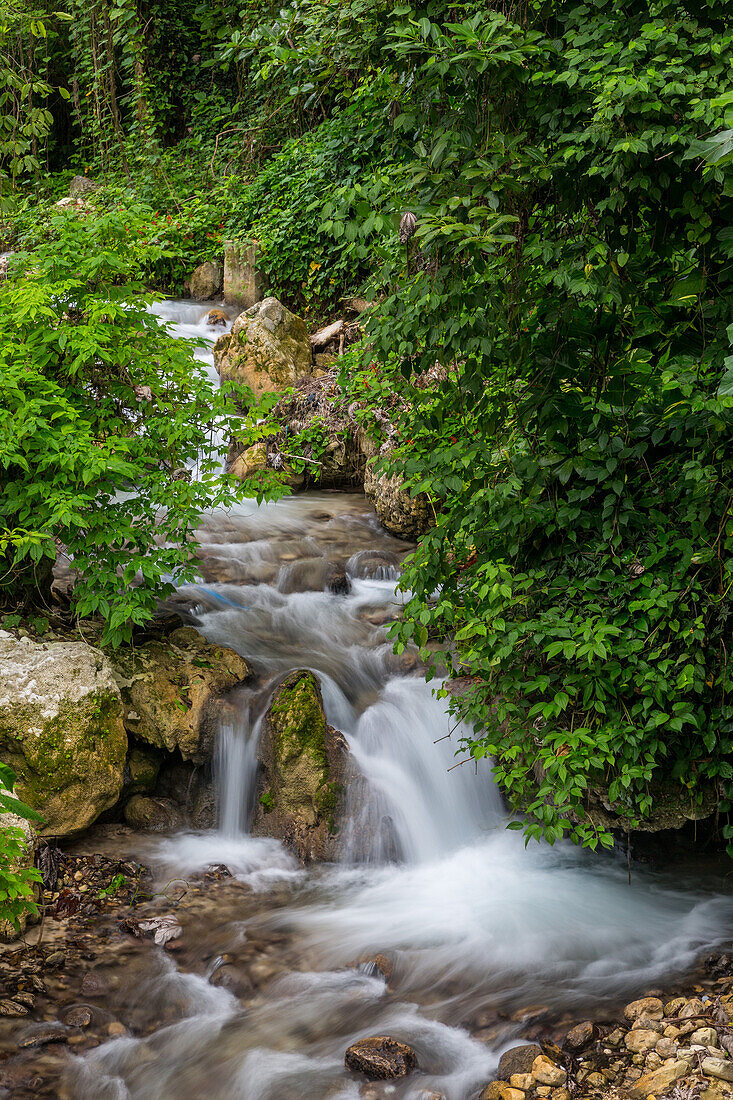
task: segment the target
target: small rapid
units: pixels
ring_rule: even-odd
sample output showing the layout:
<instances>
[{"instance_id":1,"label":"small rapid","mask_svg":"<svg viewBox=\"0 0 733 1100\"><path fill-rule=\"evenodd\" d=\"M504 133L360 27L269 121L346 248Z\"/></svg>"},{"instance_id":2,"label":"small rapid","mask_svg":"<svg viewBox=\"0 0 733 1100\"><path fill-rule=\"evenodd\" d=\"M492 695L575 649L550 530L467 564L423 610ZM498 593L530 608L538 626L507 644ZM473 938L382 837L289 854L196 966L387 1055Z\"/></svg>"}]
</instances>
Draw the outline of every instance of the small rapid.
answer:
<instances>
[{"instance_id":1,"label":"small rapid","mask_svg":"<svg viewBox=\"0 0 733 1100\"><path fill-rule=\"evenodd\" d=\"M141 853L162 882L224 863L246 890L247 907L212 908L200 918L195 955L200 973L185 973L160 954L143 995L149 999L145 1034L107 1043L74 1064L72 1094L82 1100L194 1100L204 1095L223 1100L359 1100L360 1084L344 1067L344 1049L366 1035L388 1034L413 1045L421 1068L407 1079L382 1087L373 1096L419 1099L433 1090L449 1100L473 1100L532 1013L571 1014L618 1003L618 999L673 980L693 964L698 953L723 941L733 925L733 905L699 869L694 881L672 866L654 872L636 870L629 885L625 861L614 855L595 856L567 846L525 845L520 835L507 831L504 809L487 764L453 767L460 736L420 670L415 654L394 655L383 627L401 611L395 583L407 547L383 531L362 496L323 492L259 507L252 502L204 517L199 534L201 580L180 590L176 600L210 641L232 647L245 657L254 674L220 727L214 766L219 795L219 829L141 839ZM249 834L257 777L257 744L262 716L278 678L296 668L310 668L320 677L327 720L345 734L358 774L347 793L348 814L338 863L303 869L278 841ZM238 959L259 943L278 945L279 965L263 948L261 977L243 998L211 986L212 959ZM181 335L202 334L203 307L169 302L159 312ZM352 584L348 594L333 594L323 586L328 562L344 567ZM177 998L182 1004L177 1022L156 1028L156 998ZM369 959L388 956L393 971L387 983Z\"/></svg>"}]
</instances>

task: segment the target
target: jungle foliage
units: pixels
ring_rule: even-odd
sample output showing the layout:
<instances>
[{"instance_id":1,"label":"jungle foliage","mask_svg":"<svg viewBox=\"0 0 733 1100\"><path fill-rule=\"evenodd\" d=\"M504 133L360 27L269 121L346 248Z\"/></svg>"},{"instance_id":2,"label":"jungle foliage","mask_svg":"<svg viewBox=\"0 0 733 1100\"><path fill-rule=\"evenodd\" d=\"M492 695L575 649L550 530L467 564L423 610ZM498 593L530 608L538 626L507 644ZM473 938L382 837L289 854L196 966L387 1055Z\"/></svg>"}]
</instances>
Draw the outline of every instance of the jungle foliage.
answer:
<instances>
[{"instance_id":1,"label":"jungle foliage","mask_svg":"<svg viewBox=\"0 0 733 1100\"><path fill-rule=\"evenodd\" d=\"M293 306L322 314L359 287L373 299L365 341L342 374L343 387L366 408L390 408L403 446L390 460L414 490L430 495L438 517L405 571L406 615L393 629L397 646L449 639L440 658L464 686L450 704L475 732L463 747L471 759L491 755L505 790L526 815L528 835L608 844L607 825L592 812L605 799L623 828L653 814L661 791L690 810L713 801L726 816L733 796L733 709L729 663L733 539L731 262L733 254L733 37L720 0L521 0L482 4L294 0L284 5L226 0L198 8L140 0L73 1L29 18L6 1L5 50L2 164L20 238L44 237L45 227L21 189L45 161L52 170L42 183L54 198L72 169L105 174L107 208L135 201L146 238L158 247L157 282L174 288L187 264L212 255L227 234L257 237L268 286ZM201 507L187 483L164 491L170 506ZM408 209L416 216L416 236L400 244L398 222ZM27 275L44 309L48 267ZM200 429L181 428L181 450L199 447ZM71 49L63 31L64 14L72 19ZM99 458L92 433L82 450ZM36 322L22 339L41 341ZM438 367L441 384L423 385ZM59 401L45 390L33 400Z\"/></svg>"}]
</instances>

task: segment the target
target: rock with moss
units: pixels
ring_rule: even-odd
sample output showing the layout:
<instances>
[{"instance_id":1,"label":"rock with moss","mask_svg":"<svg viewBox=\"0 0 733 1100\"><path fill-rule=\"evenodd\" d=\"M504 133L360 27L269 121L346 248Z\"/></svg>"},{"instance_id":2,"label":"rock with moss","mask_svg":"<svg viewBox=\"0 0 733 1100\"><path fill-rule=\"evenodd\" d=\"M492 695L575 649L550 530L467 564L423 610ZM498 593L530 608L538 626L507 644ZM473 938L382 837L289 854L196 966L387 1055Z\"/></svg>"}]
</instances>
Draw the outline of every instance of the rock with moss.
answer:
<instances>
[{"instance_id":1,"label":"rock with moss","mask_svg":"<svg viewBox=\"0 0 733 1100\"><path fill-rule=\"evenodd\" d=\"M170 799L162 797L150 797L139 794L133 796L125 806L124 815L126 823L134 828L146 831L170 831L181 828L187 823L178 805Z\"/></svg>"},{"instance_id":2,"label":"rock with moss","mask_svg":"<svg viewBox=\"0 0 733 1100\"><path fill-rule=\"evenodd\" d=\"M303 320L290 312L275 297L268 297L245 311L236 318L230 333L220 337L214 347L214 359L222 383L230 380L248 385L256 395L284 390L312 371L312 353L307 328Z\"/></svg>"},{"instance_id":3,"label":"rock with moss","mask_svg":"<svg viewBox=\"0 0 733 1100\"><path fill-rule=\"evenodd\" d=\"M338 852L338 841L343 798L350 768L347 744L342 734L327 724L319 683L313 672L301 670L289 674L276 691L263 723L259 751L260 772L253 824L253 834L272 836L285 842L303 862L334 859Z\"/></svg>"},{"instance_id":4,"label":"rock with moss","mask_svg":"<svg viewBox=\"0 0 733 1100\"><path fill-rule=\"evenodd\" d=\"M122 787L127 745L121 696L106 655L81 641L40 643L1 632L0 637L0 758L17 772L16 795L43 815L46 823L38 829L44 836L65 836L82 831L118 800Z\"/></svg>"},{"instance_id":5,"label":"rock with moss","mask_svg":"<svg viewBox=\"0 0 733 1100\"><path fill-rule=\"evenodd\" d=\"M115 675L123 698L125 726L135 739L168 752L179 751L183 759L203 764L212 757L220 713L226 705L225 693L248 677L249 669L244 659L231 649L209 643L194 628L184 627L176 630L167 638L150 641L133 649L120 649L111 654Z\"/></svg>"},{"instance_id":6,"label":"rock with moss","mask_svg":"<svg viewBox=\"0 0 733 1100\"><path fill-rule=\"evenodd\" d=\"M154 791L160 770L163 757L161 753L151 749L136 747L132 747L128 753L125 770L125 779L123 796L128 797L138 794L149 794Z\"/></svg>"}]
</instances>

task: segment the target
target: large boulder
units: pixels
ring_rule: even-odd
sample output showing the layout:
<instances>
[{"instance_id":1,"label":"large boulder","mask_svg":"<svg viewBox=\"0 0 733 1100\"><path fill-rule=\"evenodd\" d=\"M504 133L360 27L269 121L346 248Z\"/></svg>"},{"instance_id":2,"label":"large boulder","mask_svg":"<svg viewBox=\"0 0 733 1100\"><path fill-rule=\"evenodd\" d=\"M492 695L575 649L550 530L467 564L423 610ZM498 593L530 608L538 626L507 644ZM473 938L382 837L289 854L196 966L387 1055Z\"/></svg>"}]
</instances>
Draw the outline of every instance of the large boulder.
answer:
<instances>
[{"instance_id":1,"label":"large boulder","mask_svg":"<svg viewBox=\"0 0 733 1100\"><path fill-rule=\"evenodd\" d=\"M388 476L379 470L377 464L379 460L389 456L394 449L394 443L388 439L384 441L374 434L366 431L362 425L357 432L358 445L363 458L363 486L365 494L374 507L380 522L391 533L401 538L415 540L431 528L435 522L435 512L427 495L423 493L412 496L408 490L402 488L402 478L398 476Z\"/></svg>"},{"instance_id":2,"label":"large boulder","mask_svg":"<svg viewBox=\"0 0 733 1100\"><path fill-rule=\"evenodd\" d=\"M42 835L63 836L81 831L117 801L122 787L127 745L120 692L105 654L81 641L38 644L0 631L0 759L12 766L17 774L16 794L44 816L46 823L39 830Z\"/></svg>"},{"instance_id":3,"label":"large boulder","mask_svg":"<svg viewBox=\"0 0 733 1100\"><path fill-rule=\"evenodd\" d=\"M202 301L212 298L221 293L223 282L223 272L221 266L208 260L196 267L187 280L187 288L192 298Z\"/></svg>"},{"instance_id":4,"label":"large boulder","mask_svg":"<svg viewBox=\"0 0 733 1100\"><path fill-rule=\"evenodd\" d=\"M344 736L326 723L319 682L311 671L299 670L288 675L276 691L263 722L259 750L260 773L252 830L255 835L269 835L281 840L294 850L303 862L336 858L337 838L348 764L348 750Z\"/></svg>"},{"instance_id":5,"label":"large boulder","mask_svg":"<svg viewBox=\"0 0 733 1100\"><path fill-rule=\"evenodd\" d=\"M235 321L230 333L220 337L214 346L214 358L221 382L232 381L248 385L256 395L284 390L312 371L312 357L311 346L305 321L288 311L275 297L268 297L240 314Z\"/></svg>"},{"instance_id":6,"label":"large boulder","mask_svg":"<svg viewBox=\"0 0 733 1100\"><path fill-rule=\"evenodd\" d=\"M122 694L125 726L135 739L170 752L178 750L184 759L199 764L211 760L224 693L248 677L249 669L244 659L231 649L208 643L199 632L189 626L174 631L168 638L150 641L133 649L119 649L112 654L115 675Z\"/></svg>"}]
</instances>

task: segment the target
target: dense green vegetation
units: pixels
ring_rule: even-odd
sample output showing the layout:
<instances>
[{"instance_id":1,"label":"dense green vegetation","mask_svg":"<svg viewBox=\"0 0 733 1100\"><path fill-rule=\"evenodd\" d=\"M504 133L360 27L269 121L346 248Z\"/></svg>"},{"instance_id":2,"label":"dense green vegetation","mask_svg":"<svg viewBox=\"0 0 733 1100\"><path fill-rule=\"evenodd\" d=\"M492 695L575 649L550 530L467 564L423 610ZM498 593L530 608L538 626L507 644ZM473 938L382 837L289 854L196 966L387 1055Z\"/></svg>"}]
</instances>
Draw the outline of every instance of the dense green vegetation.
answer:
<instances>
[{"instance_id":1,"label":"dense green vegetation","mask_svg":"<svg viewBox=\"0 0 733 1100\"><path fill-rule=\"evenodd\" d=\"M393 630L397 646L448 637L444 659L470 686L452 705L476 730L471 756L493 755L504 788L529 814L529 834L606 844L609 835L588 810L588 791L607 791L622 825L651 814L660 796L714 801L725 816L733 799L733 684L729 667L733 535L732 478L733 38L721 3L625 0L472 4L310 0L284 7L221 0L216 6L108 0L29 12L3 0L0 124L6 245L29 249L23 273L3 290L2 431L5 480L0 508L12 585L25 558L39 559L54 539L71 548L85 580L78 590L81 611L104 613L113 632L151 612L154 594L186 560L185 543L200 508L229 491L219 483L172 481L169 474L203 449L217 401L131 296L133 278L174 290L196 262L219 255L226 236L253 235L260 243L266 285L289 305L321 318L357 289L374 299L365 340L341 375L347 398L390 409L405 448L390 460L416 490L430 495L439 518L406 569L407 615ZM49 207L75 171L105 180L95 220L50 218ZM158 508L167 509L170 552L148 555ZM139 434L135 385L160 391ZM109 520L112 495L133 484L138 495ZM141 568L148 583L136 594L116 581L119 565L128 580ZM416 214L416 235L400 243L397 226L406 210ZM83 324L64 317L70 294ZM145 247L130 244L132 218ZM56 458L47 440L68 440ZM440 384L422 383L438 364Z\"/></svg>"}]
</instances>

